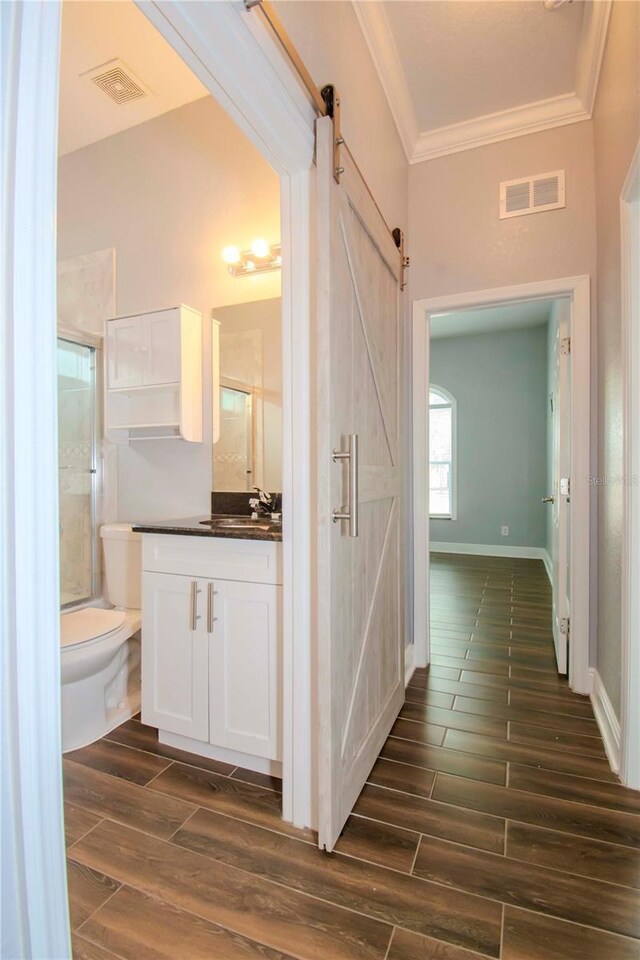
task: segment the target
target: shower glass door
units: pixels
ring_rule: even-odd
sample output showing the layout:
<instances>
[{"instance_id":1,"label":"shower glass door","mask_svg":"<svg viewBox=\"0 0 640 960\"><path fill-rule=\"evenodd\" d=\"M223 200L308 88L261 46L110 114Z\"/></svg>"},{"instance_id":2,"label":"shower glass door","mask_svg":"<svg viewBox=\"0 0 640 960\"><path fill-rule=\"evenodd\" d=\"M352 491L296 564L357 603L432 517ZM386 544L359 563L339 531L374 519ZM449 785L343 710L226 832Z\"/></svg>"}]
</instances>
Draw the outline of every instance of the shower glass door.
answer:
<instances>
[{"instance_id":1,"label":"shower glass door","mask_svg":"<svg viewBox=\"0 0 640 960\"><path fill-rule=\"evenodd\" d=\"M248 389L222 384L220 388L220 436L214 448L214 489L221 492L236 491L252 491L254 484L254 450L253 401L252 393Z\"/></svg>"},{"instance_id":2,"label":"shower glass door","mask_svg":"<svg viewBox=\"0 0 640 960\"><path fill-rule=\"evenodd\" d=\"M96 375L95 348L80 343L58 338L58 444L59 466L59 509L61 606L66 607L91 599L97 592L97 554L95 512L96 446Z\"/></svg>"}]
</instances>

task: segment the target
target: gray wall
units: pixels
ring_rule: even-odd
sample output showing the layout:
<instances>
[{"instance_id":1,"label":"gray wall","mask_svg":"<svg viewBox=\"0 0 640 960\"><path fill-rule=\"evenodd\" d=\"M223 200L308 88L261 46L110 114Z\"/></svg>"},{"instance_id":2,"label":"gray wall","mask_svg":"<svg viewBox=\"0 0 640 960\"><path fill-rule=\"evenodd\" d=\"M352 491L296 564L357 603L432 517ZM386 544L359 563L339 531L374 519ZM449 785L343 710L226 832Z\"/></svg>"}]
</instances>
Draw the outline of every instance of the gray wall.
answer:
<instances>
[{"instance_id":1,"label":"gray wall","mask_svg":"<svg viewBox=\"0 0 640 960\"><path fill-rule=\"evenodd\" d=\"M620 227L619 204L620 192L640 134L639 84L640 6L636 3L614 2L594 113L595 179L597 226L597 369L598 383L597 406L598 449L597 474L604 478L623 474L621 318L620 303ZM597 668L614 709L619 717L621 694L621 575L623 486L604 483L596 487L598 522L598 592Z\"/></svg>"},{"instance_id":2,"label":"gray wall","mask_svg":"<svg viewBox=\"0 0 640 960\"><path fill-rule=\"evenodd\" d=\"M542 547L546 546L546 511L539 499L546 493L546 459L547 334L546 325L532 328L431 340L430 381L445 388L456 398L457 406L457 520L431 520L431 541L509 546ZM500 529L503 524L510 525L510 536L501 537Z\"/></svg>"},{"instance_id":3,"label":"gray wall","mask_svg":"<svg viewBox=\"0 0 640 960\"><path fill-rule=\"evenodd\" d=\"M334 83L341 96L341 131L389 226L407 229L409 168L400 137L377 70L374 64L352 3L342 1L328 3L324 0L276 0L276 10L318 88L328 83Z\"/></svg>"}]
</instances>

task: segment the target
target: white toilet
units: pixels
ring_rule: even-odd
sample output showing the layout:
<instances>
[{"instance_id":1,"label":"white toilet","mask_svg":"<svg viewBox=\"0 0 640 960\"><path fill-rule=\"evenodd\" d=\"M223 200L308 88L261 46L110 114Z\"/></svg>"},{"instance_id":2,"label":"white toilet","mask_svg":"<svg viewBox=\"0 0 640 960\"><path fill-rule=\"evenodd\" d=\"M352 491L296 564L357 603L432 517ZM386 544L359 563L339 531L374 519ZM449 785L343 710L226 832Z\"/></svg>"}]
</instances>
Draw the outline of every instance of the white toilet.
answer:
<instances>
[{"instance_id":1,"label":"white toilet","mask_svg":"<svg viewBox=\"0 0 640 960\"><path fill-rule=\"evenodd\" d=\"M139 632L141 623L141 535L134 532L129 524L108 524L101 527L105 567L106 598L116 609L86 607L61 615L62 738L63 752L75 750L99 739L112 729L137 713L140 708L140 670L141 656Z\"/></svg>"}]
</instances>

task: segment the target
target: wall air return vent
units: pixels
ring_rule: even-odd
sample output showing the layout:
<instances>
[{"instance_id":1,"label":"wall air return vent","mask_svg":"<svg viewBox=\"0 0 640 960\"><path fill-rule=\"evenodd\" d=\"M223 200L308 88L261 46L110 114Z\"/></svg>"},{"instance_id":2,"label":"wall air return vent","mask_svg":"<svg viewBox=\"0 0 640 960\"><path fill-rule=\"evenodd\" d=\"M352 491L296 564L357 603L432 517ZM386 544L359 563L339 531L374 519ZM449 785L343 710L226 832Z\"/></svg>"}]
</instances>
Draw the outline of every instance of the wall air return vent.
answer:
<instances>
[{"instance_id":1,"label":"wall air return vent","mask_svg":"<svg viewBox=\"0 0 640 960\"><path fill-rule=\"evenodd\" d=\"M150 92L125 64L121 61L116 59L108 62L82 75L99 89L114 103L120 106L149 96Z\"/></svg>"},{"instance_id":2,"label":"wall air return vent","mask_svg":"<svg viewBox=\"0 0 640 960\"><path fill-rule=\"evenodd\" d=\"M500 196L499 213L500 219L510 218L523 215L542 212L565 207L565 172L562 170L518 180L508 181L500 183Z\"/></svg>"}]
</instances>

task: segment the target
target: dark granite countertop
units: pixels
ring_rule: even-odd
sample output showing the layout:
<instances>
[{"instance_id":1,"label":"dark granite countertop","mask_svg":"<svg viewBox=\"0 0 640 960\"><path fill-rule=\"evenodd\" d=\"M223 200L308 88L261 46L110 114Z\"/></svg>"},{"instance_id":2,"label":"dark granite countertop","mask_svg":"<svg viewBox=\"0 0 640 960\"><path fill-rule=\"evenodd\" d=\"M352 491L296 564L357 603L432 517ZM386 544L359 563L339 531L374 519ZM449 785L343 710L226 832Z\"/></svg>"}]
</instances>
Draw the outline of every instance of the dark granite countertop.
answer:
<instances>
[{"instance_id":1,"label":"dark granite countertop","mask_svg":"<svg viewBox=\"0 0 640 960\"><path fill-rule=\"evenodd\" d=\"M237 522L239 518L230 516L224 517L217 515L215 517L205 516L186 518L149 523L133 524L133 530L142 533L194 536L261 541L282 541L282 524L268 519L261 519L254 521L257 526L241 527L219 525L216 520L228 520Z\"/></svg>"}]
</instances>

